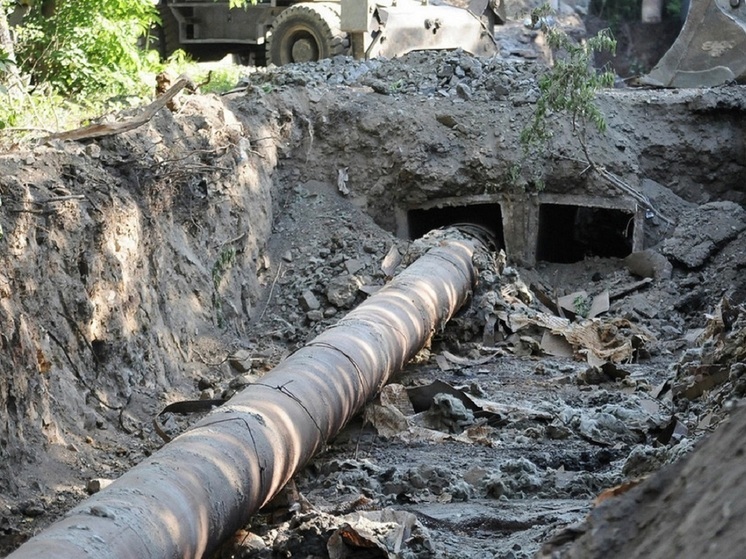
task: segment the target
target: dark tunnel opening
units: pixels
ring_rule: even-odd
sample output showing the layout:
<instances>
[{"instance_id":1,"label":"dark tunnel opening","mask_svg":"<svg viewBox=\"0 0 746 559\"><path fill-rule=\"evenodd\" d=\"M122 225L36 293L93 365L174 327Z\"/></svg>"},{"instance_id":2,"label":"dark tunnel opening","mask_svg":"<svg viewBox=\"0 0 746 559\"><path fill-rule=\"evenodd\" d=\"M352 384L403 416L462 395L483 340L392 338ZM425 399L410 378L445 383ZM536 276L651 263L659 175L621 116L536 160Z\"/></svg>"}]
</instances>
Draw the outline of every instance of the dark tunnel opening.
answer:
<instances>
[{"instance_id":1,"label":"dark tunnel opening","mask_svg":"<svg viewBox=\"0 0 746 559\"><path fill-rule=\"evenodd\" d=\"M493 203L486 203L462 206L453 206L424 209L413 209L408 211L407 217L408 239L417 239L434 229L457 224L467 224L476 225L487 230L493 235L498 249L504 247L504 237L502 225L502 212L499 204Z\"/></svg>"},{"instance_id":2,"label":"dark tunnel opening","mask_svg":"<svg viewBox=\"0 0 746 559\"><path fill-rule=\"evenodd\" d=\"M634 214L615 209L556 204L542 204L539 209L539 226L536 259L556 263L571 263L580 261L587 257L625 257L632 252L634 229Z\"/></svg>"}]
</instances>

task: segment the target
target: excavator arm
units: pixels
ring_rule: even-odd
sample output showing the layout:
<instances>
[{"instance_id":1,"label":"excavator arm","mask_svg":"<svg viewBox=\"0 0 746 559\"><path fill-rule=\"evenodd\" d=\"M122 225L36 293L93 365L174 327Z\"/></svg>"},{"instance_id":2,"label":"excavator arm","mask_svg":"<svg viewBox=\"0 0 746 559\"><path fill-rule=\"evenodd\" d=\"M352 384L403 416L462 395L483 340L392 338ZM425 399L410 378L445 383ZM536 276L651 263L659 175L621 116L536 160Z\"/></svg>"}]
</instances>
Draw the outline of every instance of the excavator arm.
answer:
<instances>
[{"instance_id":1,"label":"excavator arm","mask_svg":"<svg viewBox=\"0 0 746 559\"><path fill-rule=\"evenodd\" d=\"M640 79L641 84L656 87L688 88L711 87L734 82L746 82L746 0L691 0L690 8L682 29L676 41L650 73Z\"/></svg>"}]
</instances>

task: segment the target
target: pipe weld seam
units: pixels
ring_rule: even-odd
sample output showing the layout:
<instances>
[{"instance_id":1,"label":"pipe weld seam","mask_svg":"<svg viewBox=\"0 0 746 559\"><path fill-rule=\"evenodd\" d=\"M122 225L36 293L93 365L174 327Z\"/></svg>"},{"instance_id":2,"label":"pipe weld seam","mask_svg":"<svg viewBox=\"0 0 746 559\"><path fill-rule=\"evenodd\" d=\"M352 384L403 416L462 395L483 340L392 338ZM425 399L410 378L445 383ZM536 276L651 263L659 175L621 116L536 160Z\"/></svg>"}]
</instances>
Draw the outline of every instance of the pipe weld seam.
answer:
<instances>
[{"instance_id":1,"label":"pipe weld seam","mask_svg":"<svg viewBox=\"0 0 746 559\"><path fill-rule=\"evenodd\" d=\"M377 321L363 317L347 315L338 321L338 323L333 327L344 326L352 326L356 322L368 326L374 326L370 330L377 333L377 329L381 329L384 325ZM385 327L396 331L400 335L402 339L406 340L410 337L408 333L400 328L394 323L386 323ZM313 345L313 341L306 345Z\"/></svg>"},{"instance_id":2,"label":"pipe weld seam","mask_svg":"<svg viewBox=\"0 0 746 559\"><path fill-rule=\"evenodd\" d=\"M474 284L474 274L464 270L462 263L454 260L448 257L448 253L445 249L439 250L435 249L427 253L425 257L431 256L444 261L452 265L461 276L467 281L470 286Z\"/></svg>"},{"instance_id":3,"label":"pipe weld seam","mask_svg":"<svg viewBox=\"0 0 746 559\"><path fill-rule=\"evenodd\" d=\"M253 383L254 386L262 386L269 389L278 391L292 400L297 403L310 419L313 424L319 432L322 444L326 444L327 439L322 429L309 410L301 400L286 387L290 382L280 385L272 385L259 382Z\"/></svg>"},{"instance_id":4,"label":"pipe weld seam","mask_svg":"<svg viewBox=\"0 0 746 559\"><path fill-rule=\"evenodd\" d=\"M312 341L305 345L306 347L313 346L329 349L337 352L350 362L358 376L365 395L372 387L366 382L366 378L361 368L351 356L338 347L326 342Z\"/></svg>"}]
</instances>

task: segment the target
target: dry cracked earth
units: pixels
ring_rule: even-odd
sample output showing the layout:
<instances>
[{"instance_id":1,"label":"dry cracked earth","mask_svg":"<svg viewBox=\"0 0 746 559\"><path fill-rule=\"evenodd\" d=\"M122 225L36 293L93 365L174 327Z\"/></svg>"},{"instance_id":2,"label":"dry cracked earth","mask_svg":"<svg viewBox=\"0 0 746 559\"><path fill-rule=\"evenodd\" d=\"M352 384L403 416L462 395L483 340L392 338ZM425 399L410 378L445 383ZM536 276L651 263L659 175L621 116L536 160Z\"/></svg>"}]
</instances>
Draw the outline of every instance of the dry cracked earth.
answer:
<instances>
[{"instance_id":1,"label":"dry cracked earth","mask_svg":"<svg viewBox=\"0 0 746 559\"><path fill-rule=\"evenodd\" d=\"M619 199L623 194L587 172L566 122L557 117L555 137L544 154L524 159L517 137L532 115L545 62L526 53L539 34L519 27L497 58L477 59L463 53L416 53L392 61L333 60L250 73L235 91L222 97L187 95L134 131L93 140L22 143L0 154L0 318L0 554L4 555L163 445L152 421L170 402L231 397L363 301L417 254L426 229L462 222L485 224L485 210L473 200L501 200L528 207L551 195ZM598 95L609 129L588 139L595 162L622 178L649 201L638 252L614 249L602 222L551 221L550 237L564 227L580 233L575 255L548 250L537 260L510 253L511 234L492 213L490 228L504 241L479 262L480 277L470 302L298 476L286 490L218 551L214 557L435 557L506 558L547 557L740 557L743 518L743 443L746 336L746 226L743 131L746 91L739 85L703 91L611 90ZM173 437L195 420L194 415L168 414L158 417L161 430ZM461 198L469 203L417 218L437 200Z\"/></svg>"}]
</instances>

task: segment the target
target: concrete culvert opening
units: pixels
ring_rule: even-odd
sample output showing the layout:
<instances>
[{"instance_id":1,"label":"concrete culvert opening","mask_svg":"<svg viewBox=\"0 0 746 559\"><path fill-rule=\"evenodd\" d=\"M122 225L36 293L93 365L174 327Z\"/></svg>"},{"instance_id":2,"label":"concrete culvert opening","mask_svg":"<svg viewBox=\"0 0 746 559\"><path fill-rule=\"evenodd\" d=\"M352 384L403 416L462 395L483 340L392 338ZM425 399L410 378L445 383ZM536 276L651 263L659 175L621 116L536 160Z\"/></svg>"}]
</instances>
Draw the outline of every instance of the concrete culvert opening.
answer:
<instances>
[{"instance_id":1,"label":"concrete culvert opening","mask_svg":"<svg viewBox=\"0 0 746 559\"><path fill-rule=\"evenodd\" d=\"M407 238L416 239L435 229L447 226L467 224L477 226L490 234L494 240L497 249L504 247L504 237L502 225L502 213L499 203L482 203L478 204L457 206L448 206L412 209L407 212Z\"/></svg>"},{"instance_id":2,"label":"concrete culvert opening","mask_svg":"<svg viewBox=\"0 0 746 559\"><path fill-rule=\"evenodd\" d=\"M589 256L608 257L624 257L632 253L634 230L634 215L622 210L605 208L558 204L541 204L539 211L539 222L536 257L540 260L557 263L571 263L580 261Z\"/></svg>"}]
</instances>

